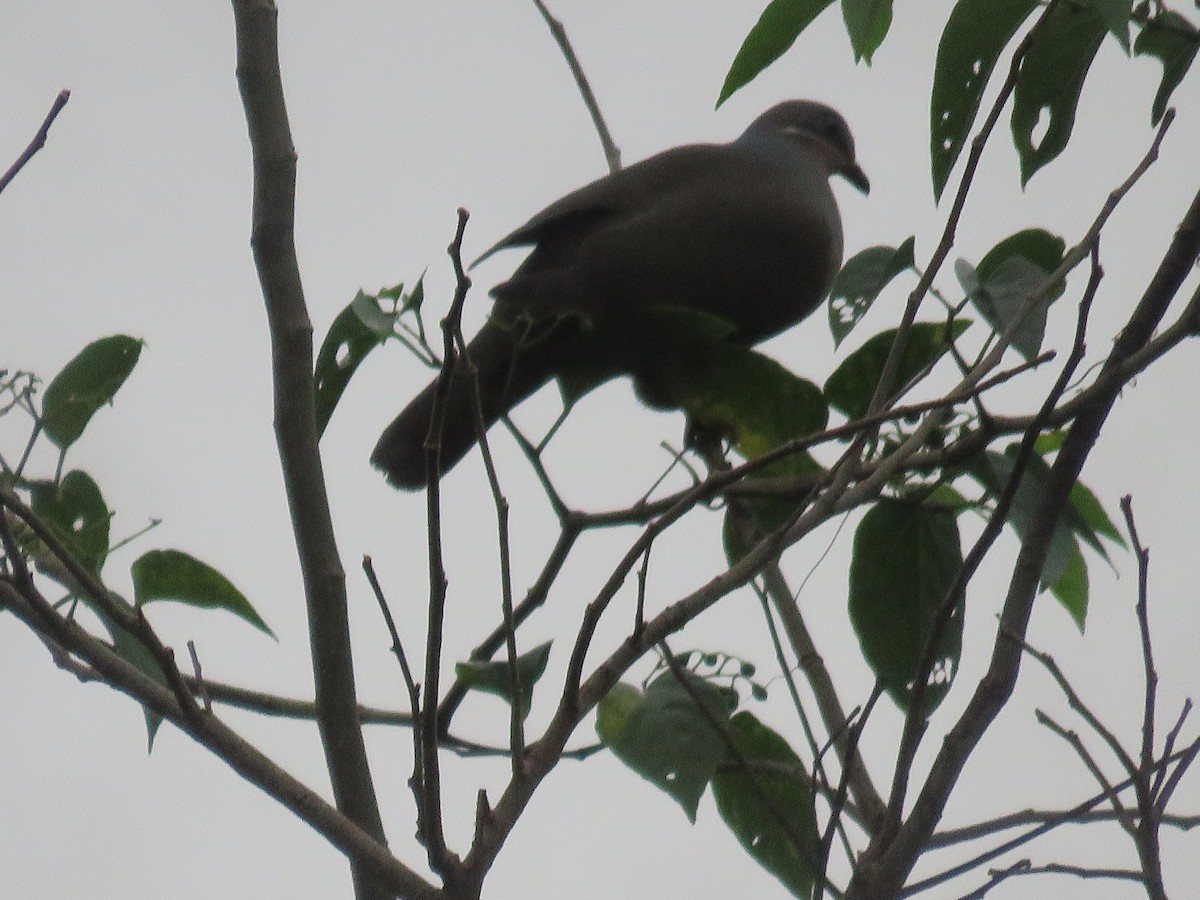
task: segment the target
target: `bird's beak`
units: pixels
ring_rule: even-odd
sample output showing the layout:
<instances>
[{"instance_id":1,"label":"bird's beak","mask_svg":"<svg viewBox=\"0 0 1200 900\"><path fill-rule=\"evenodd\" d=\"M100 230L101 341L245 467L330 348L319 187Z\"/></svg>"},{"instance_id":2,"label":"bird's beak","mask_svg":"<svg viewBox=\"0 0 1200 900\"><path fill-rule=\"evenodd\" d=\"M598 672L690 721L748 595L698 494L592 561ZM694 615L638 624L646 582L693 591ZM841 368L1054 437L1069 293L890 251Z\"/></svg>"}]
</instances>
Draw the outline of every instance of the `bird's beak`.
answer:
<instances>
[{"instance_id":1,"label":"bird's beak","mask_svg":"<svg viewBox=\"0 0 1200 900\"><path fill-rule=\"evenodd\" d=\"M840 172L847 180L864 194L869 194L870 189L870 185L868 177L858 164L852 161L849 165Z\"/></svg>"}]
</instances>

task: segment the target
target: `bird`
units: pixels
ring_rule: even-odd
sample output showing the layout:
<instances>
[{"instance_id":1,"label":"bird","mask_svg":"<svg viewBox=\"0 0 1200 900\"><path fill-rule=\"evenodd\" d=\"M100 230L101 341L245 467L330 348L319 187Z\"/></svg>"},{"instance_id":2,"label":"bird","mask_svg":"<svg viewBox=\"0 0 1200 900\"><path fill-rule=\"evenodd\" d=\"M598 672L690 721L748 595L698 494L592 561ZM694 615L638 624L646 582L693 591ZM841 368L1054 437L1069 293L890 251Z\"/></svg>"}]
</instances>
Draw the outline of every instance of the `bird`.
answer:
<instances>
[{"instance_id":1,"label":"bird","mask_svg":"<svg viewBox=\"0 0 1200 900\"><path fill-rule=\"evenodd\" d=\"M604 176L558 199L485 251L471 267L504 249L533 248L509 278L492 289L492 313L465 349L479 376L471 380L462 364L455 367L444 403L444 423L440 436L439 477L460 461L477 442L476 395L487 428L550 380L582 380L588 387L633 369L656 353L643 339L647 310L677 308L724 323L720 338L748 347L784 331L812 313L823 301L842 262L844 233L829 178L839 174L866 195L871 185L856 159L854 142L844 117L831 107L813 100L789 100L767 109L730 143L681 145ZM396 488L418 490L426 485L426 450L437 384L435 379L387 426L370 457Z\"/></svg>"}]
</instances>

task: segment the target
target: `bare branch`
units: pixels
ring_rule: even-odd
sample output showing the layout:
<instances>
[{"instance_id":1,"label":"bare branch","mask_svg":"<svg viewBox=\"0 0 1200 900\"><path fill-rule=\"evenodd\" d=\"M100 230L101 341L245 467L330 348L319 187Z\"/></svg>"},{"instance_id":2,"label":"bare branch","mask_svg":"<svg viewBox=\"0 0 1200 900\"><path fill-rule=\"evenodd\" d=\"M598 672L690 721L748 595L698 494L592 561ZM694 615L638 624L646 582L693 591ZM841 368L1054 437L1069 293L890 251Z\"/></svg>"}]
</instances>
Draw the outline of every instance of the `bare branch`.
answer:
<instances>
[{"instance_id":1,"label":"bare branch","mask_svg":"<svg viewBox=\"0 0 1200 900\"><path fill-rule=\"evenodd\" d=\"M70 98L70 91L64 88L56 97L51 107L31 142L17 159L0 178L0 192L2 192L36 153L44 147L51 126Z\"/></svg>"},{"instance_id":2,"label":"bare branch","mask_svg":"<svg viewBox=\"0 0 1200 900\"><path fill-rule=\"evenodd\" d=\"M312 327L305 304L294 241L296 155L288 123L278 57L277 10L273 3L256 0L234 0L238 83L246 116L253 159L254 189L251 244L266 307L271 340L276 433L306 597L320 730L337 806L381 844L385 838L358 717L344 572L337 550L317 439L314 406ZM387 896L384 886L367 878L357 857L351 858L359 900Z\"/></svg>"},{"instance_id":3,"label":"bare branch","mask_svg":"<svg viewBox=\"0 0 1200 900\"><path fill-rule=\"evenodd\" d=\"M620 150L615 144L602 115L597 101L576 54L560 21L553 17L542 0L532 0L551 32L571 71L602 145L610 173L621 168Z\"/></svg>"}]
</instances>

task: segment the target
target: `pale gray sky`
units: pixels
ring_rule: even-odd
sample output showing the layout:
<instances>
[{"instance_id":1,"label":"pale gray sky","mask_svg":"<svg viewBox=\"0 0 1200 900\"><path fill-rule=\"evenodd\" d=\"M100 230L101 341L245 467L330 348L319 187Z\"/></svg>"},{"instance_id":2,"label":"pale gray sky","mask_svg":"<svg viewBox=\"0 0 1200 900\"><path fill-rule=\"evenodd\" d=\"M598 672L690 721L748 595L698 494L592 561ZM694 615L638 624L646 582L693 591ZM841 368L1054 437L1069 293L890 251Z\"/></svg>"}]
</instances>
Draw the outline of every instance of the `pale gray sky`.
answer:
<instances>
[{"instance_id":1,"label":"pale gray sky","mask_svg":"<svg viewBox=\"0 0 1200 900\"><path fill-rule=\"evenodd\" d=\"M181 547L223 570L252 600L280 638L278 644L226 617L164 607L150 616L175 647L195 639L208 677L298 697L311 691L303 605L272 435L266 325L249 251L249 151L233 68L232 13L227 3L153 4L14 3L0 39L0 168L20 153L61 87L74 92L46 147L0 199L0 366L52 374L93 338L120 331L147 339L141 362L112 409L100 412L69 461L97 477L123 536L160 517L164 523L109 562L110 585L128 594L128 563L151 547ZM426 277L431 322L448 303L453 277L445 254L459 205L472 211L466 246L472 256L550 200L605 171L602 154L562 59L530 3L281 3L280 24L285 85L299 161L297 237L308 303L319 336L356 291ZM0 890L13 897L348 897L346 864L321 838L168 726L147 758L140 710L125 698L57 671L43 646L8 616L0 616ZM561 1L553 7L568 29L627 163L679 142L729 139L762 109L785 97L814 96L845 112L874 189L868 199L839 183L848 252L917 234L917 260L929 258L943 220L929 199L927 103L937 34L948 3L897 4L897 23L871 69L856 67L835 8L778 65L716 112L712 109L724 72L762 3L611 0L601 5ZM486 885L489 898L776 897L782 889L739 849L706 799L693 829L673 802L606 756L560 767L542 787ZM1133 493L1143 537L1153 550L1153 604L1164 722L1198 689L1195 519L1200 411L1195 344L1182 348L1125 392L1084 475L1115 516L1120 495ZM403 688L358 561L373 554L412 653L418 652L425 596L424 498L391 492L365 462L378 431L428 376L399 351L378 354L353 383L322 444L350 588L362 698L398 707ZM1157 64L1128 60L1108 41L1084 94L1076 136L1061 158L1020 191L1014 155L999 134L961 228L956 254L973 260L1016 228L1040 224L1073 242L1148 146ZM1067 748L1032 721L1035 706L1067 716L1045 674L1026 668L1015 701L986 739L947 815L952 823L1022 806L1075 803L1095 789ZM1200 92L1195 74L1174 97L1181 114L1157 166L1118 214L1101 250L1107 276L1093 318L1090 347L1102 355L1196 188ZM1109 725L1133 741L1141 720L1132 559L1116 556L1118 575L1089 556L1093 611L1084 637L1049 597L1038 602L1030 639L1053 653ZM664 460L658 441L680 439L678 418L642 411L621 383L588 398L556 441L549 462L580 507L632 501ZM448 478L451 598L447 661L463 656L496 617L492 516L476 457ZM843 611L849 525L800 597L847 703L859 703L871 686ZM629 534L593 537L548 610L529 624L528 646L559 634L550 675L558 674L580 612ZM719 519L713 515L657 549L649 602L661 606L720 570ZM368 735L393 849L414 864L409 734L376 728ZM516 452L496 439L521 546L514 566L520 592L540 565L551 520ZM228 711L226 718L296 775L326 789L316 729ZM678 645L726 649L771 665L753 600L741 596L694 625ZM1006 539L972 589L961 680L981 671L1014 548ZM507 766L446 758L451 841L464 847L476 788L501 789ZM820 384L837 360L819 315L767 346L782 363ZM1029 851L1037 859L1132 864L1132 848L1077 831ZM1045 881L1012 885L994 896L1136 897L1129 885ZM499 702L482 699L463 708L460 731L502 740L505 717ZM867 733L866 755L882 779L898 716L882 708ZM1195 838L1168 837L1168 873L1179 896L1194 877ZM477 324L487 312L485 292L519 257L512 255L479 268L467 318ZM836 533L830 526L784 558L797 586ZM873 334L897 319L908 282L884 296L863 327ZM517 417L530 426L554 415L554 396L546 391ZM951 695L930 739L962 707L962 691ZM1177 796L1181 809L1200 807L1194 776ZM0 424L6 454L22 439L11 417ZM616 640L632 607L627 604L600 635ZM794 736L785 703L763 714ZM530 717L534 730L554 706L551 688ZM1059 336L1074 318L1065 305L1051 323ZM1032 391L1015 390L1007 400L1028 405Z\"/></svg>"}]
</instances>

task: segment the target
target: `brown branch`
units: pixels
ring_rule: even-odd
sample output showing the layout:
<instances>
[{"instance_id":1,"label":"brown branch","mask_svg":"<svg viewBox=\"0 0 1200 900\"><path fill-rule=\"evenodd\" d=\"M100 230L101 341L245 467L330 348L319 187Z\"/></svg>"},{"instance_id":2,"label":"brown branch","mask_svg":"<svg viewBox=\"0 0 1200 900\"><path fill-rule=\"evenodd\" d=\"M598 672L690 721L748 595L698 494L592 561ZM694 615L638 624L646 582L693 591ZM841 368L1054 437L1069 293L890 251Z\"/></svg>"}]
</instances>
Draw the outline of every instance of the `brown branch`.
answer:
<instances>
[{"instance_id":1,"label":"brown branch","mask_svg":"<svg viewBox=\"0 0 1200 900\"><path fill-rule=\"evenodd\" d=\"M542 0L533 0L534 3L557 43L571 72L601 142L610 173L621 169L620 151L615 144L602 115L597 101L576 54L560 21L554 18Z\"/></svg>"},{"instance_id":2,"label":"brown branch","mask_svg":"<svg viewBox=\"0 0 1200 900\"><path fill-rule=\"evenodd\" d=\"M1021 484L1026 468L1034 455L1036 443L1054 409L1085 355L1085 343L1089 314L1103 275L1096 252L1093 248L1091 276L1080 301L1071 353L1022 439L1009 478L1000 495L984 530L968 553L936 612L926 641L908 709L897 758L889 804L894 813L904 808L910 773L926 723L925 698L930 674L935 666L943 636L956 610L964 603L967 587L1001 532Z\"/></svg>"},{"instance_id":3,"label":"brown branch","mask_svg":"<svg viewBox=\"0 0 1200 900\"><path fill-rule=\"evenodd\" d=\"M39 594L18 592L6 579L0 579L0 607L11 611L32 631L92 667L109 686L128 696L171 723L211 751L246 780L267 793L378 879L389 897L398 894L413 900L438 900L439 890L392 857L384 845L235 733L213 714L190 715L181 707L174 693L131 664L72 620L59 616Z\"/></svg>"},{"instance_id":4,"label":"brown branch","mask_svg":"<svg viewBox=\"0 0 1200 900\"><path fill-rule=\"evenodd\" d=\"M866 852L848 895L852 897L892 896L899 892L907 875L935 827L966 761L1011 694L1020 668L1021 646L1014 638L1024 638L1052 534L1072 488L1125 381L1108 377L1148 342L1200 253L1200 194L1196 194L1156 272L1096 379L1106 384L1106 390L1094 394L1090 405L1080 410L1044 483L1041 498L1021 545L1005 601L989 667L963 713L945 739L911 813L893 841L877 843Z\"/></svg>"},{"instance_id":5,"label":"brown branch","mask_svg":"<svg viewBox=\"0 0 1200 900\"><path fill-rule=\"evenodd\" d=\"M1039 19L1014 50L1007 75L990 110L978 132L971 143L958 189L953 200L941 238L930 260L909 297L877 386L868 408L870 414L885 408L899 370L907 338L920 306L954 245L955 235L984 150L1004 107L1015 88L1023 59L1045 22L1053 12L1060 0L1050 0Z\"/></svg>"},{"instance_id":6,"label":"brown branch","mask_svg":"<svg viewBox=\"0 0 1200 900\"><path fill-rule=\"evenodd\" d=\"M522 600L513 610L512 617L513 628L519 627L530 615L545 603L550 589L566 562L568 555L582 531L582 527L568 522L562 529L539 575ZM456 680L442 700L438 715L439 734L445 737L455 712L468 692L468 688L462 680ZM507 641L509 626L502 622L472 650L468 658L473 661L489 661Z\"/></svg>"},{"instance_id":7,"label":"brown branch","mask_svg":"<svg viewBox=\"0 0 1200 900\"><path fill-rule=\"evenodd\" d=\"M766 591L779 617L801 670L811 689L827 733L834 738L834 747L851 791L862 813L864 826L869 833L874 833L881 823L886 807L852 739L853 732L838 696L834 682L814 641L795 600L775 562L766 567L763 574Z\"/></svg>"},{"instance_id":8,"label":"brown branch","mask_svg":"<svg viewBox=\"0 0 1200 900\"><path fill-rule=\"evenodd\" d=\"M42 149L45 145L50 127L70 98L70 91L64 88L56 97L51 107L35 135L27 147L7 171L0 175L0 192L2 192L36 153Z\"/></svg>"},{"instance_id":9,"label":"brown branch","mask_svg":"<svg viewBox=\"0 0 1200 900\"><path fill-rule=\"evenodd\" d=\"M1154 900L1167 900L1163 881L1159 821L1161 810L1154 793L1155 775L1153 771L1158 677L1154 662L1148 610L1149 594L1149 551L1141 542L1133 515L1132 498L1127 495L1121 499L1121 507L1138 565L1138 593L1135 608L1143 659L1144 688L1142 738L1137 777L1135 785L1139 819L1133 835L1143 873L1148 896Z\"/></svg>"},{"instance_id":10,"label":"brown branch","mask_svg":"<svg viewBox=\"0 0 1200 900\"><path fill-rule=\"evenodd\" d=\"M1107 799L1107 793L1101 792L1068 810L1051 812L1029 811L998 817L996 819L938 833L929 838L927 849L943 848L1023 825L1034 825L1028 831L938 873L908 885L897 895L903 897L912 896L967 873L1066 824L1100 821L1111 821L1116 815L1110 812L1092 812ZM1172 817L1171 824L1184 830L1200 827L1200 816ZM1179 764L1187 751L1181 751L1173 756L1160 760L1156 767L1163 771L1172 763ZM1130 778L1113 786L1117 792L1125 791L1134 784Z\"/></svg>"},{"instance_id":11,"label":"brown branch","mask_svg":"<svg viewBox=\"0 0 1200 900\"><path fill-rule=\"evenodd\" d=\"M319 726L337 807L383 845L385 838L358 717L344 571L337 550L318 445L314 409L312 326L306 309L294 241L296 155L288 123L278 57L277 8L266 0L233 0L236 36L237 78L246 117L253 160L253 198L251 244L267 313L272 349L275 429L304 586L309 625ZM368 877L359 858L351 860L359 900L387 897L385 886Z\"/></svg>"},{"instance_id":12,"label":"brown branch","mask_svg":"<svg viewBox=\"0 0 1200 900\"><path fill-rule=\"evenodd\" d=\"M201 712L191 689L177 666L173 650L164 644L153 629L140 608L132 606L108 590L95 574L84 566L45 523L23 502L6 488L0 486L0 515L7 511L31 531L44 546L69 579L73 590L90 601L96 611L110 627L126 632L141 644L155 661L184 712L195 717ZM25 571L23 582L32 591L32 582L18 550L15 565L18 572Z\"/></svg>"},{"instance_id":13,"label":"brown branch","mask_svg":"<svg viewBox=\"0 0 1200 900\"><path fill-rule=\"evenodd\" d=\"M462 872L459 859L446 846L441 803L440 765L438 755L438 709L448 581L443 554L441 518L441 446L446 420L446 404L460 360L458 347L462 344L461 317L471 283L461 265L461 246L469 214L460 207L455 235L447 249L456 270L456 288L450 307L441 324L444 350L442 367L437 379L430 425L425 445L429 588L424 678L421 708L416 723L419 748L412 783L418 810L418 837L425 846L430 866L457 887Z\"/></svg>"}]
</instances>

